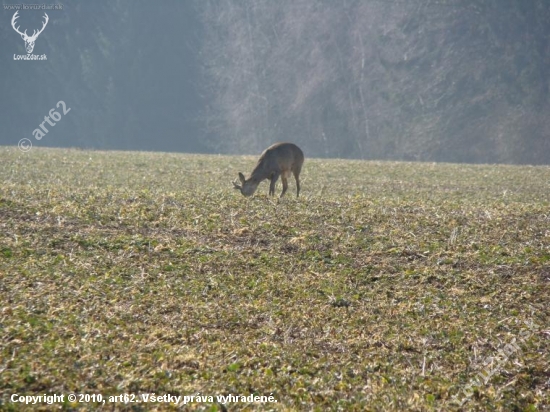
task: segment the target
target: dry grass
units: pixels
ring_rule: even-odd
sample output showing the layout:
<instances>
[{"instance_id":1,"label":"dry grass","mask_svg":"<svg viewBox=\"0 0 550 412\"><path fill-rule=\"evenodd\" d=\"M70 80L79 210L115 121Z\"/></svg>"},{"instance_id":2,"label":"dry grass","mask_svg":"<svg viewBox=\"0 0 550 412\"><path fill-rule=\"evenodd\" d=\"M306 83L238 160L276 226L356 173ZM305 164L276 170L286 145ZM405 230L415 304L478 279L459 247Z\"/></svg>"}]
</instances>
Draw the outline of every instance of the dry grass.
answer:
<instances>
[{"instance_id":1,"label":"dry grass","mask_svg":"<svg viewBox=\"0 0 550 412\"><path fill-rule=\"evenodd\" d=\"M268 185L263 183L255 197L247 200L231 187L238 170L249 174L256 158L150 153L130 153L35 149L25 155L13 148L0 149L0 409L22 409L20 404L9 403L9 394L101 393L105 396L126 393L275 395L277 404L252 405L242 403L227 405L230 410L460 410L450 399L460 395L488 357L496 355L498 348L518 337L527 320L540 326L484 385L479 386L463 408L471 410L549 410L550 216L550 168L542 167L483 166L306 159L303 172L303 196L296 200L294 181L282 202L267 197ZM185 410L223 410L218 404L192 403ZM173 405L155 405L160 410L176 409ZM153 406L140 404L133 410L149 410Z\"/></svg>"}]
</instances>

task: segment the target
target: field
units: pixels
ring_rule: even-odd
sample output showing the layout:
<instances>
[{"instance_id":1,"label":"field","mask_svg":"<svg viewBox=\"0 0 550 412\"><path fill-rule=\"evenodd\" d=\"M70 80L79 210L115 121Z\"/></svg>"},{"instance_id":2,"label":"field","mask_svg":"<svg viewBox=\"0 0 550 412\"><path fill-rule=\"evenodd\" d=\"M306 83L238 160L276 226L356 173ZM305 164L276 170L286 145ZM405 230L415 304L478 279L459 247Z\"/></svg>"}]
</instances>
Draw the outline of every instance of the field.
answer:
<instances>
[{"instance_id":1,"label":"field","mask_svg":"<svg viewBox=\"0 0 550 412\"><path fill-rule=\"evenodd\" d=\"M268 198L268 183L261 184L254 198L245 198L231 186L239 171L249 174L257 158L177 154L40 149L21 154L16 148L0 147L0 410L34 410L38 407L10 401L12 395L66 394L63 403L37 405L44 409L177 410L175 403L121 403L108 396L148 394L182 396L182 410L427 411L467 410L528 411L550 410L550 167L375 162L307 159L303 167L301 197L296 199L293 179L284 199ZM216 402L216 395L269 396L278 402ZM68 393L102 394L107 403L69 402ZM200 397L183 405L183 395Z\"/></svg>"}]
</instances>

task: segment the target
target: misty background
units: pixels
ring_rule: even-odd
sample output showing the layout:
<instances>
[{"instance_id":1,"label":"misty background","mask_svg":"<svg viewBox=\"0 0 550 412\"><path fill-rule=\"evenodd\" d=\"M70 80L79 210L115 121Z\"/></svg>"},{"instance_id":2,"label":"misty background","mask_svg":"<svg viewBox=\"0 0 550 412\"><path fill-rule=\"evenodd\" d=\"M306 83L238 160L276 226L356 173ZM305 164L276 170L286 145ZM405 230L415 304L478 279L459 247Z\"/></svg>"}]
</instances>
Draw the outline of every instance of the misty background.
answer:
<instances>
[{"instance_id":1,"label":"misty background","mask_svg":"<svg viewBox=\"0 0 550 412\"><path fill-rule=\"evenodd\" d=\"M47 54L47 61L15 61L13 55L26 54L24 42L10 25L15 10L4 7L16 3L3 0L0 15L0 145L16 145L21 138L29 138L35 147L74 147L108 150L138 150L240 154L257 154L276 141L291 141L300 145L308 157L325 157L487 163L550 164L550 0L262 0L66 1L61 11L47 10L49 23L37 39L33 54ZM38 142L32 133L61 99L71 109L47 134ZM43 26L43 10L20 10L17 25L30 34Z\"/></svg>"}]
</instances>

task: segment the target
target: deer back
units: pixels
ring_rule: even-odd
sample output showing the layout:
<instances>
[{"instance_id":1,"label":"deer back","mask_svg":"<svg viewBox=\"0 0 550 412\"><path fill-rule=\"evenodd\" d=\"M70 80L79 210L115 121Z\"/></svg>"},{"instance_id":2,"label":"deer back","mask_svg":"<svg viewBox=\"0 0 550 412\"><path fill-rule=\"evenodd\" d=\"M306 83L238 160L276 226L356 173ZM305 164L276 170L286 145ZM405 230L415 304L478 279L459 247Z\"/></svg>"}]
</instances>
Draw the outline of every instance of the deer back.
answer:
<instances>
[{"instance_id":1,"label":"deer back","mask_svg":"<svg viewBox=\"0 0 550 412\"><path fill-rule=\"evenodd\" d=\"M290 143L278 143L271 146L264 151L251 175L254 179L263 180L270 177L273 172L279 174L296 170L300 170L304 160L304 155L300 148L294 144Z\"/></svg>"}]
</instances>

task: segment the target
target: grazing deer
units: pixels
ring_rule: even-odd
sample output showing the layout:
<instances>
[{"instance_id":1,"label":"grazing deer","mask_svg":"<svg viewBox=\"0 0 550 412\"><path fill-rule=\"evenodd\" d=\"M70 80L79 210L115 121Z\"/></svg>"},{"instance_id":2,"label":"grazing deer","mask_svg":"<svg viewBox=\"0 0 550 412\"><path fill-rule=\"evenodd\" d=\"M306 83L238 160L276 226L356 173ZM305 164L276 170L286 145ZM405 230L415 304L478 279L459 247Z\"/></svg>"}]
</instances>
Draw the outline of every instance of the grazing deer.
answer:
<instances>
[{"instance_id":1,"label":"grazing deer","mask_svg":"<svg viewBox=\"0 0 550 412\"><path fill-rule=\"evenodd\" d=\"M297 197L299 196L300 188L300 184L299 177L304 160L304 155L301 149L293 143L278 143L271 146L264 151L261 156L249 179L245 179L244 175L239 172L240 186L233 182L235 189L240 190L243 195L248 197L254 194L260 182L266 179L270 179L269 195L275 195L275 185L280 175L283 185L283 189L280 197L283 197L288 188L288 182L287 180L291 173L294 175L297 187Z\"/></svg>"}]
</instances>

